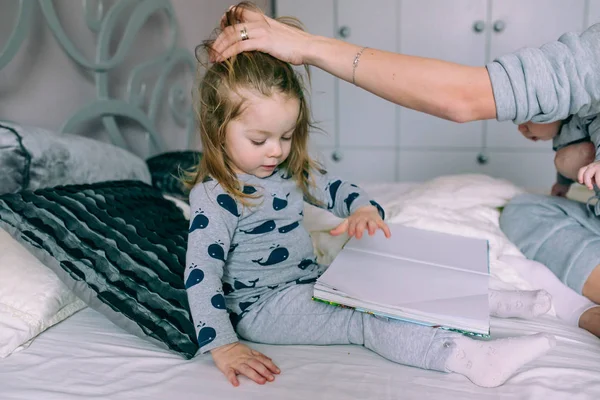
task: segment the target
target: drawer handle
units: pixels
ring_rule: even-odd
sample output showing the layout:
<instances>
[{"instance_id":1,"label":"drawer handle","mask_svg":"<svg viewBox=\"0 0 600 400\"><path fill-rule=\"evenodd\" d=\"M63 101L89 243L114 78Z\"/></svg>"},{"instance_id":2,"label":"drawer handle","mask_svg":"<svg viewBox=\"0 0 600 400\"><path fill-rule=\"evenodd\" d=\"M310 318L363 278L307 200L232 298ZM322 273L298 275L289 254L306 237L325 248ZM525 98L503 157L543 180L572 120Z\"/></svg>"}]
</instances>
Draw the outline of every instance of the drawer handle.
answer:
<instances>
[{"instance_id":1,"label":"drawer handle","mask_svg":"<svg viewBox=\"0 0 600 400\"><path fill-rule=\"evenodd\" d=\"M498 20L494 23L493 27L494 31L498 33L503 32L506 26L505 22L501 20Z\"/></svg>"},{"instance_id":2,"label":"drawer handle","mask_svg":"<svg viewBox=\"0 0 600 400\"><path fill-rule=\"evenodd\" d=\"M350 35L351 31L350 27L346 26L341 26L338 31L338 35L342 38L348 38Z\"/></svg>"},{"instance_id":3,"label":"drawer handle","mask_svg":"<svg viewBox=\"0 0 600 400\"><path fill-rule=\"evenodd\" d=\"M343 158L343 156L341 152L336 150L337 151L333 151L331 157L334 162L338 162L342 160Z\"/></svg>"},{"instance_id":4,"label":"drawer handle","mask_svg":"<svg viewBox=\"0 0 600 400\"><path fill-rule=\"evenodd\" d=\"M487 164L489 160L488 156L482 153L479 153L476 159L478 164L483 165Z\"/></svg>"},{"instance_id":5,"label":"drawer handle","mask_svg":"<svg viewBox=\"0 0 600 400\"><path fill-rule=\"evenodd\" d=\"M479 33L483 32L485 28L485 24L484 21L480 20L476 21L475 21L473 25L473 31L477 33Z\"/></svg>"}]
</instances>

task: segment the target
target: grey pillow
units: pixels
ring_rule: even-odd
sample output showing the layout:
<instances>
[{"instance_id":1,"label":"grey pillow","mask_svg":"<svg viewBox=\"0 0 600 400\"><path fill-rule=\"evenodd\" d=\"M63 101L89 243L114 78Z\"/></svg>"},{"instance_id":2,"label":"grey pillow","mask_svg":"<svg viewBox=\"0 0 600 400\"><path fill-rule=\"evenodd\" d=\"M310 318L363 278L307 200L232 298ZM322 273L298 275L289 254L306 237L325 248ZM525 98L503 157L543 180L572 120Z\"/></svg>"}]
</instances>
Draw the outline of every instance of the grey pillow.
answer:
<instances>
[{"instance_id":1,"label":"grey pillow","mask_svg":"<svg viewBox=\"0 0 600 400\"><path fill-rule=\"evenodd\" d=\"M93 183L102 181L131 179L151 183L151 176L144 160L125 150L110 144L71 134L61 134L43 129L18 125L10 122L0 121L0 190L0 194L16 192L60 185Z\"/></svg>"}]
</instances>

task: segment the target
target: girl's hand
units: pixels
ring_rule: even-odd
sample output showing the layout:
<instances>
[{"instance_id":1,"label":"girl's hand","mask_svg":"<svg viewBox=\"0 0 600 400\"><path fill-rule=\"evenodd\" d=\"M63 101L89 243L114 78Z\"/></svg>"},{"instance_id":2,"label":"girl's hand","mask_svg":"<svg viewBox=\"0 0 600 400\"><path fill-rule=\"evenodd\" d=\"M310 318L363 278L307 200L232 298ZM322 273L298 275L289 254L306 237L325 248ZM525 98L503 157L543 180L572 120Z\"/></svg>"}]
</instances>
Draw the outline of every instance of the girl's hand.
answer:
<instances>
[{"instance_id":1,"label":"girl's hand","mask_svg":"<svg viewBox=\"0 0 600 400\"><path fill-rule=\"evenodd\" d=\"M232 385L236 387L240 385L237 375L241 374L261 385L274 380L274 374L280 374L279 368L274 364L270 358L257 351L239 342L217 347L211 351L212 358L219 369L227 378Z\"/></svg>"},{"instance_id":2,"label":"girl's hand","mask_svg":"<svg viewBox=\"0 0 600 400\"><path fill-rule=\"evenodd\" d=\"M586 166L581 168L578 172L578 183L585 185L588 189L593 190L595 185L600 188L600 161L595 161L590 164Z\"/></svg>"},{"instance_id":3,"label":"girl's hand","mask_svg":"<svg viewBox=\"0 0 600 400\"><path fill-rule=\"evenodd\" d=\"M212 47L214 51L210 61L220 62L244 51L257 50L271 55L283 61L296 65L300 65L306 62L305 53L310 47L311 41L316 40L314 36L301 30L282 23L267 16L262 13L240 7L231 11L236 13L237 20L242 21L238 24L225 27L216 40ZM249 39L242 41L241 32L244 27Z\"/></svg>"},{"instance_id":4,"label":"girl's hand","mask_svg":"<svg viewBox=\"0 0 600 400\"><path fill-rule=\"evenodd\" d=\"M358 208L354 213L347 218L342 223L332 230L330 232L331 235L336 236L347 232L351 237L354 236L358 239L362 238L363 232L366 228L370 236L374 235L377 229L381 229L387 238L391 237L391 233L388 226L382 219L376 207L370 205Z\"/></svg>"}]
</instances>

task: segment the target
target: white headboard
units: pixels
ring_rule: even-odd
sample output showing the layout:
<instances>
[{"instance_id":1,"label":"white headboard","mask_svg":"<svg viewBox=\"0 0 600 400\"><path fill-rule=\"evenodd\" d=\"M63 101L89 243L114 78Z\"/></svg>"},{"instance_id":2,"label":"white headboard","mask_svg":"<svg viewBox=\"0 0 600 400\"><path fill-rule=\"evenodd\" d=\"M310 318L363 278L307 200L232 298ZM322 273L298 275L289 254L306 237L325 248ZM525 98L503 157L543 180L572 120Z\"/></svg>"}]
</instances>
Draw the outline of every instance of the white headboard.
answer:
<instances>
[{"instance_id":1,"label":"white headboard","mask_svg":"<svg viewBox=\"0 0 600 400\"><path fill-rule=\"evenodd\" d=\"M0 19L0 38L7 37L6 41L0 39L0 95L4 100L19 99L20 89L39 87L48 103L42 106L51 109L61 102L74 100L66 98L70 82L52 82L53 76L45 71L43 79L32 73L41 69L31 67L40 60L37 56L53 49L51 56L58 57L57 48L61 50L65 68L73 68L72 80L86 80L88 91L76 94L75 108L60 116L60 131L102 138L145 157L173 148L169 140L177 141L179 147L189 148L193 142L194 124L190 90L194 75L195 59L189 51L178 46L178 27L171 1L165 0L82 0L78 1L20 0L3 4ZM7 113L0 109L0 118L20 122ZM36 101L36 106L23 112L39 113L40 104Z\"/></svg>"}]
</instances>

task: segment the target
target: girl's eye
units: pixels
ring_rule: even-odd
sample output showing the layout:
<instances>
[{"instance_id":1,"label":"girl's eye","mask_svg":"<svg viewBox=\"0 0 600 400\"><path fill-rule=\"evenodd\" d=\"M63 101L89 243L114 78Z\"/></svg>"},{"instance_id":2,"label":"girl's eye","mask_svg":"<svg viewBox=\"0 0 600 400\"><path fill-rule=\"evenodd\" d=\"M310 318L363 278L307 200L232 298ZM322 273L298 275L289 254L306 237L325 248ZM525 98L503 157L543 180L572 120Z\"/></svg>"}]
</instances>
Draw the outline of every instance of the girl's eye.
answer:
<instances>
[{"instance_id":1,"label":"girl's eye","mask_svg":"<svg viewBox=\"0 0 600 400\"><path fill-rule=\"evenodd\" d=\"M291 135L290 137L282 137L282 140L287 141L291 140L292 139Z\"/></svg>"},{"instance_id":2,"label":"girl's eye","mask_svg":"<svg viewBox=\"0 0 600 400\"><path fill-rule=\"evenodd\" d=\"M252 144L256 146L259 146L265 143L265 141L259 141L261 142L257 141L251 140Z\"/></svg>"}]
</instances>

